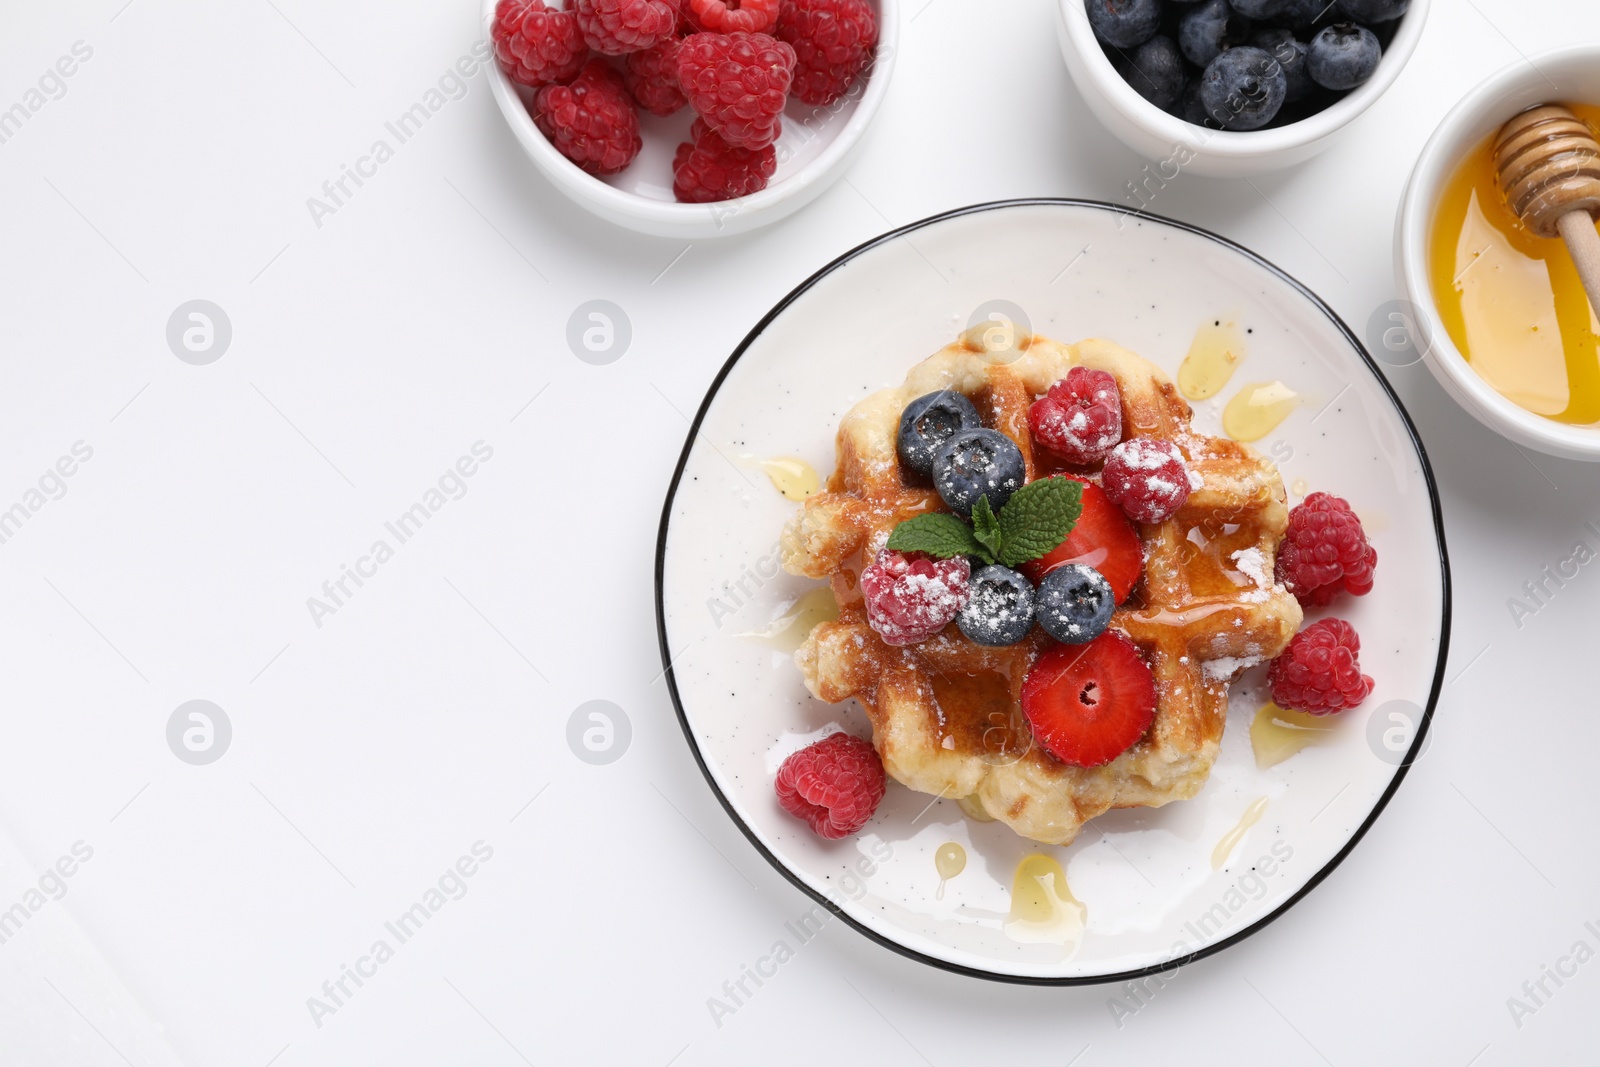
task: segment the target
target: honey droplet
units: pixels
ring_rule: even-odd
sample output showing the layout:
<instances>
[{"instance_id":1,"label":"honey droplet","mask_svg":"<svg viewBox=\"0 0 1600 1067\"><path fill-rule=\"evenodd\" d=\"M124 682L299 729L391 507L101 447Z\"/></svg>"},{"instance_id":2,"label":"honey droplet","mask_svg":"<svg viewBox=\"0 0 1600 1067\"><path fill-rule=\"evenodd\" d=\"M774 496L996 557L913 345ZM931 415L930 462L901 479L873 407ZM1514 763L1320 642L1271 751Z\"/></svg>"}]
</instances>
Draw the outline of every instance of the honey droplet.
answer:
<instances>
[{"instance_id":1,"label":"honey droplet","mask_svg":"<svg viewBox=\"0 0 1600 1067\"><path fill-rule=\"evenodd\" d=\"M787 499L798 502L803 501L818 491L821 484L820 477L815 469L804 460L794 457L779 456L761 460L759 465L777 490Z\"/></svg>"},{"instance_id":2,"label":"honey droplet","mask_svg":"<svg viewBox=\"0 0 1600 1067\"><path fill-rule=\"evenodd\" d=\"M1214 322L1204 324L1197 330L1189 351L1178 370L1177 383L1184 396L1192 400L1204 400L1213 397L1225 387L1245 355L1245 341L1234 322Z\"/></svg>"},{"instance_id":3,"label":"honey droplet","mask_svg":"<svg viewBox=\"0 0 1600 1067\"><path fill-rule=\"evenodd\" d=\"M817 625L838 618L839 609L830 586L824 585L811 590L793 602L783 614L764 629L735 635L758 640L780 651L791 653L797 650Z\"/></svg>"},{"instance_id":4,"label":"honey droplet","mask_svg":"<svg viewBox=\"0 0 1600 1067\"><path fill-rule=\"evenodd\" d=\"M1295 495L1303 498L1309 493L1309 484L1303 476L1295 479L1291 486L1291 492Z\"/></svg>"},{"instance_id":5,"label":"honey droplet","mask_svg":"<svg viewBox=\"0 0 1600 1067\"><path fill-rule=\"evenodd\" d=\"M1259 821L1268 804L1268 797L1262 796L1249 805L1236 825L1219 840L1213 851L1211 858L1211 865L1214 870L1222 868L1233 850L1242 840L1249 829Z\"/></svg>"},{"instance_id":6,"label":"honey droplet","mask_svg":"<svg viewBox=\"0 0 1600 1067\"><path fill-rule=\"evenodd\" d=\"M937 900L943 900L946 883L951 879L961 874L965 867L967 860L966 852L962 845L956 842L946 842L938 847L935 853L935 867L940 877L940 881L935 896Z\"/></svg>"},{"instance_id":7,"label":"honey droplet","mask_svg":"<svg viewBox=\"0 0 1600 1067\"><path fill-rule=\"evenodd\" d=\"M1004 929L1008 936L1020 942L1068 945L1082 940L1087 908L1071 894L1064 870L1054 858L1041 854L1032 854L1023 858L1015 872L1010 910Z\"/></svg>"},{"instance_id":8,"label":"honey droplet","mask_svg":"<svg viewBox=\"0 0 1600 1067\"><path fill-rule=\"evenodd\" d=\"M1265 769L1277 765L1310 745L1321 743L1330 735L1336 724L1336 716L1314 716L1303 712L1286 710L1269 701L1259 710L1251 724L1250 736L1258 768Z\"/></svg>"},{"instance_id":9,"label":"honey droplet","mask_svg":"<svg viewBox=\"0 0 1600 1067\"><path fill-rule=\"evenodd\" d=\"M977 797L978 796L964 796L957 799L958 805L967 816L975 821L985 823L995 821L995 818L986 811Z\"/></svg>"},{"instance_id":10,"label":"honey droplet","mask_svg":"<svg viewBox=\"0 0 1600 1067\"><path fill-rule=\"evenodd\" d=\"M1241 442L1249 442L1259 440L1283 422L1301 402L1299 396L1281 381L1246 385L1227 405L1223 414L1223 428L1228 437Z\"/></svg>"}]
</instances>

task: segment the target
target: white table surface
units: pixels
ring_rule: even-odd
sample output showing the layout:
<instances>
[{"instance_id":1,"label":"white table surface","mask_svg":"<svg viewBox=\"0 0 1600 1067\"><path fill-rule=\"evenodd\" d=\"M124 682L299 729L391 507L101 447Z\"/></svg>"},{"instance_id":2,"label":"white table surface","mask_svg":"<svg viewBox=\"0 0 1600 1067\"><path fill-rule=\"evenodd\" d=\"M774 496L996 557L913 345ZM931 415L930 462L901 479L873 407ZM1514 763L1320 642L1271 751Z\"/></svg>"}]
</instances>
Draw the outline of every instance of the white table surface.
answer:
<instances>
[{"instance_id":1,"label":"white table surface","mask_svg":"<svg viewBox=\"0 0 1600 1067\"><path fill-rule=\"evenodd\" d=\"M0 817L21 858L0 864L0 910L80 840L94 852L0 952L0 1064L535 1064L967 1063L1531 1063L1590 1059L1600 965L1586 963L1517 1019L1506 1002L1581 941L1600 949L1591 753L1600 748L1590 675L1600 569L1585 567L1519 627L1507 603L1600 521L1600 469L1519 452L1452 405L1420 365L1389 371L1428 447L1441 488L1455 576L1454 642L1432 746L1360 847L1317 891L1260 934L1189 969L1118 1026L1109 988L1035 989L972 981L906 961L833 922L719 1027L706 1005L811 905L759 857L722 812L693 764L660 679L650 584L658 509L691 412L718 365L762 313L817 266L888 227L981 199L1060 194L1120 201L1142 164L1095 124L1070 85L1054 42L1052 0L913 0L894 89L849 180L776 228L719 245L639 238L593 221L554 196L515 146L479 74L320 228L305 205L482 36L474 3L10 1L0 13L0 109L82 40L93 54L0 150L0 191L9 207L1 276L0 511L82 440L94 455L0 548L5 744L0 750ZM1597 28L1584 1L1437 0L1421 48L1397 84L1339 145L1307 166L1245 183L1180 176L1151 207L1243 242L1313 287L1358 330L1392 293L1393 211L1416 150L1452 101L1488 71ZM318 627L306 605L479 440L494 450L454 499ZM307 1004L479 840L493 857L319 1027ZM580 363L564 342L568 315L591 298L615 301L632 321L632 347L607 367ZM180 362L164 337L172 310L196 297L216 302L233 325L230 349L207 367ZM218 762L191 767L167 747L168 716L192 698L225 708L234 736ZM581 763L565 743L572 710L598 698L625 710L632 745L609 766Z\"/></svg>"}]
</instances>

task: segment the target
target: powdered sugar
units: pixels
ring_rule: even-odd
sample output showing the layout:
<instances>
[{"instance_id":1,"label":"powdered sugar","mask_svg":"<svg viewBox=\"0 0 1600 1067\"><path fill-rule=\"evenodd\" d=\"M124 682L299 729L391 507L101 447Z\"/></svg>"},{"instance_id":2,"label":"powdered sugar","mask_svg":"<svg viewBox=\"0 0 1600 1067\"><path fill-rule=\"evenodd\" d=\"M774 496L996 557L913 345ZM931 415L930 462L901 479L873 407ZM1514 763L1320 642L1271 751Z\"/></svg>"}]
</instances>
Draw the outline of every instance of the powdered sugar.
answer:
<instances>
[{"instance_id":1,"label":"powdered sugar","mask_svg":"<svg viewBox=\"0 0 1600 1067\"><path fill-rule=\"evenodd\" d=\"M1204 662L1202 666L1203 673L1208 681L1224 681L1232 678L1241 671L1259 665L1264 659L1259 654L1241 657L1230 657L1226 656Z\"/></svg>"}]
</instances>

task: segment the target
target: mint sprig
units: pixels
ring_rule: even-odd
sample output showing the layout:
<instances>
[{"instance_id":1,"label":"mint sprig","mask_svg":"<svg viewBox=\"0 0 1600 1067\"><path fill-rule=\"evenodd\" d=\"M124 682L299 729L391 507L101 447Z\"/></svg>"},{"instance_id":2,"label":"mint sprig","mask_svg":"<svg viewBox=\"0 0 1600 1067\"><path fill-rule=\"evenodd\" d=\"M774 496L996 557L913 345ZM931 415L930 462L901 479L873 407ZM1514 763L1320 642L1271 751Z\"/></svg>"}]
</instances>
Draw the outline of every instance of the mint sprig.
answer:
<instances>
[{"instance_id":1,"label":"mint sprig","mask_svg":"<svg viewBox=\"0 0 1600 1067\"><path fill-rule=\"evenodd\" d=\"M1030 483L1017 490L1001 510L998 522L1001 543L995 554L1000 563L1013 568L1048 554L1064 541L1075 525L1082 511L1082 483L1063 477L1051 477Z\"/></svg>"},{"instance_id":2,"label":"mint sprig","mask_svg":"<svg viewBox=\"0 0 1600 1067\"><path fill-rule=\"evenodd\" d=\"M990 506L986 495L979 498L973 509L971 526L953 514L941 512L921 514L899 524L888 538L887 547L897 551L920 552L940 559L972 555L986 564L1000 563L1013 569L1049 553L1066 540L1082 512L1082 484L1067 477L1051 477L1031 482L1015 492L997 515Z\"/></svg>"},{"instance_id":3,"label":"mint sprig","mask_svg":"<svg viewBox=\"0 0 1600 1067\"><path fill-rule=\"evenodd\" d=\"M905 552L921 552L940 559L966 555L977 556L993 563L993 555L975 537L972 529L954 515L940 512L918 515L899 524L891 534L887 542L887 548Z\"/></svg>"}]
</instances>

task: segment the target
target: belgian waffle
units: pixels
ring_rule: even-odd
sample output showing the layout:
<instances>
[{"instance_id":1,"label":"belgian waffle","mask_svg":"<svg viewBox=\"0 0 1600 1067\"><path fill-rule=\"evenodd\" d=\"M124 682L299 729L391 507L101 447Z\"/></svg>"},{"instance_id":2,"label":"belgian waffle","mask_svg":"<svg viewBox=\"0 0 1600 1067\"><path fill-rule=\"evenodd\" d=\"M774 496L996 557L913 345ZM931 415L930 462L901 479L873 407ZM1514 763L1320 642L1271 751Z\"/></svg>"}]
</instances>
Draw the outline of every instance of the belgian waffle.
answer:
<instances>
[{"instance_id":1,"label":"belgian waffle","mask_svg":"<svg viewBox=\"0 0 1600 1067\"><path fill-rule=\"evenodd\" d=\"M829 580L840 608L838 619L816 625L795 657L811 693L832 704L854 697L868 710L876 747L890 776L912 789L956 799L974 816L1001 820L1022 836L1055 845L1070 842L1086 821L1112 808L1155 806L1194 796L1204 784L1218 753L1226 717L1228 685L1248 666L1278 654L1298 629L1302 612L1294 597L1272 581L1276 551L1287 524L1286 495L1277 469L1247 445L1194 432L1191 411L1163 370L1104 339L1065 345L1025 333L998 359L974 331L913 368L902 386L870 395L846 414L837 433L837 465L826 486L788 523L782 538L783 565L792 574ZM1152 667L1159 699L1152 727L1142 739L1106 766L1087 768L1064 765L1034 743L1019 701L1024 678L1049 640L1038 627L1020 644L992 649L972 643L953 625L919 645L891 648L869 627L857 579L901 520L943 506L936 493L902 476L895 446L899 415L908 402L927 393L953 388L973 401L987 425L1009 435L1023 452L1029 480L1061 471L1048 454L1034 448L1026 417L1031 403L1077 364L1114 374L1121 391L1125 434L1166 438L1179 448L1199 484L1172 519L1138 527L1145 555L1144 575L1110 624L1132 640Z\"/></svg>"}]
</instances>

